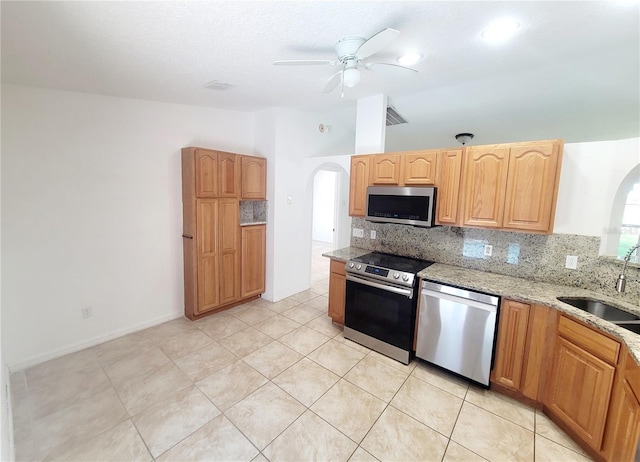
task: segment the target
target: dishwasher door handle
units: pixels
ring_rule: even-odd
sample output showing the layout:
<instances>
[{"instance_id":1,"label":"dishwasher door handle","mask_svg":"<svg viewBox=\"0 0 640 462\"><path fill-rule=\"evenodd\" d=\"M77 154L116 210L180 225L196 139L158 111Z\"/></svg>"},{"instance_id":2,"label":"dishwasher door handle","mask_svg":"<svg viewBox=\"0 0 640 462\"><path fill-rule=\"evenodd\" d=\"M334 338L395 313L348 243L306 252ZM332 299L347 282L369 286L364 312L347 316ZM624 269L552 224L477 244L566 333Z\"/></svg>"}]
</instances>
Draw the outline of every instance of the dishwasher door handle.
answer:
<instances>
[{"instance_id":1,"label":"dishwasher door handle","mask_svg":"<svg viewBox=\"0 0 640 462\"><path fill-rule=\"evenodd\" d=\"M443 299L449 301L459 304L468 306L490 312L497 312L497 305L488 304L465 298L453 296L445 293L422 289L421 295L439 299Z\"/></svg>"}]
</instances>

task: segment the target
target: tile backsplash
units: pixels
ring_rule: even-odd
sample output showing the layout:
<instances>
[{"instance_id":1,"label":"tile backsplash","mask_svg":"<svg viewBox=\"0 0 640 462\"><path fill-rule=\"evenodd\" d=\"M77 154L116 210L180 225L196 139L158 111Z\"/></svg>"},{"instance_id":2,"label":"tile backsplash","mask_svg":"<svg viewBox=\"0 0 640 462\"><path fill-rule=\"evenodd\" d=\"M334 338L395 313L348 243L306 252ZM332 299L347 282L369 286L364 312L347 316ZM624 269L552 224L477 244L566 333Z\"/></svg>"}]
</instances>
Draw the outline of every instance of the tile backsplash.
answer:
<instances>
[{"instance_id":1,"label":"tile backsplash","mask_svg":"<svg viewBox=\"0 0 640 462\"><path fill-rule=\"evenodd\" d=\"M241 200L239 203L239 207L240 223L267 222L267 201L261 200Z\"/></svg>"},{"instance_id":2,"label":"tile backsplash","mask_svg":"<svg viewBox=\"0 0 640 462\"><path fill-rule=\"evenodd\" d=\"M599 257L600 237L564 234L543 235L469 228L448 227L420 228L403 225L373 223L360 218L352 218L352 228L364 229L364 237L351 237L351 246L401 255L533 280L583 288L620 298L630 303L638 303L640 299L640 268L628 266L626 292L619 295L615 290L616 280L623 266L620 261ZM577 256L577 269L565 269L565 260L568 255ZM492 256L485 256L485 245L492 245ZM376 239L370 239L371 230L376 230Z\"/></svg>"}]
</instances>

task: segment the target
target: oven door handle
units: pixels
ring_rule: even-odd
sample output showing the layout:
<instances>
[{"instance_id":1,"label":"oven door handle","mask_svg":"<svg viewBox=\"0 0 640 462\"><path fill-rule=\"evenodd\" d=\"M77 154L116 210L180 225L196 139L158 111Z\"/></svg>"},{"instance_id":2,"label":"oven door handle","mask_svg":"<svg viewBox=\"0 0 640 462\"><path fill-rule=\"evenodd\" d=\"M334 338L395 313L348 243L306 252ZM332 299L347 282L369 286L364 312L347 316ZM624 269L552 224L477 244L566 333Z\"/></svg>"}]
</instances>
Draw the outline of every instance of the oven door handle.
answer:
<instances>
[{"instance_id":1,"label":"oven door handle","mask_svg":"<svg viewBox=\"0 0 640 462\"><path fill-rule=\"evenodd\" d=\"M364 279L360 277L352 275L348 273L346 275L346 280L349 281L358 283L390 292L405 296L410 299L414 298L413 297L413 291L410 289L401 288L375 282L368 279Z\"/></svg>"}]
</instances>

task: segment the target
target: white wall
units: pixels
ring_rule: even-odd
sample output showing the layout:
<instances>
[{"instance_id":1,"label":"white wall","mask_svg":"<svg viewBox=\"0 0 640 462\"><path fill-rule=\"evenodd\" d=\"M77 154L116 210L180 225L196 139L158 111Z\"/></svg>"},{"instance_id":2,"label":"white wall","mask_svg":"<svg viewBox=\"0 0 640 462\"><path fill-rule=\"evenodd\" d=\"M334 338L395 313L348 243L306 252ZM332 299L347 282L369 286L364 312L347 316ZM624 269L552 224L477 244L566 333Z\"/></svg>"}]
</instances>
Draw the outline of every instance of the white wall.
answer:
<instances>
[{"instance_id":1,"label":"white wall","mask_svg":"<svg viewBox=\"0 0 640 462\"><path fill-rule=\"evenodd\" d=\"M306 196L305 200L309 207L313 207L313 201L315 196L313 191L314 183L313 179L318 172L325 171L335 172L337 184L337 196L334 201L334 204L337 208L336 213L337 217L336 226L336 230L334 234L334 248L338 249L350 246L351 228L351 218L348 214L349 186L350 155L343 155L341 156L328 156L308 158L304 160L302 176L307 178L308 183Z\"/></svg>"},{"instance_id":2,"label":"white wall","mask_svg":"<svg viewBox=\"0 0 640 462\"><path fill-rule=\"evenodd\" d=\"M574 234L605 237L609 230L609 223L613 201L619 185L627 174L640 163L640 137L624 140L565 144L555 219L554 233Z\"/></svg>"},{"instance_id":3,"label":"white wall","mask_svg":"<svg viewBox=\"0 0 640 462\"><path fill-rule=\"evenodd\" d=\"M268 190L269 212L267 230L267 278L264 299L276 301L308 288L310 284L313 177L315 168L327 160L319 155L325 152L334 152L346 143L352 146L353 139L346 128L341 128L342 134L338 137L319 134L318 125L332 119L328 116L281 108L273 108L256 113L256 152L268 158ZM348 154L346 160L346 171L350 170ZM330 157L335 160L343 156Z\"/></svg>"},{"instance_id":4,"label":"white wall","mask_svg":"<svg viewBox=\"0 0 640 462\"><path fill-rule=\"evenodd\" d=\"M275 172L277 163L276 154L276 144L275 113L274 109L268 109L257 112L255 118L255 146L257 154L267 158L267 203L266 250L265 289L263 296L266 300L274 301L275 277L275 257L274 253L275 237L274 202L276 177Z\"/></svg>"},{"instance_id":5,"label":"white wall","mask_svg":"<svg viewBox=\"0 0 640 462\"><path fill-rule=\"evenodd\" d=\"M338 173L326 170L320 170L313 176L313 203L312 208L313 212L312 223L312 240L330 243L334 243L334 222L336 210L335 204L336 198L336 190L338 177Z\"/></svg>"},{"instance_id":6,"label":"white wall","mask_svg":"<svg viewBox=\"0 0 640 462\"><path fill-rule=\"evenodd\" d=\"M0 331L0 411L0 460L10 460L13 458L12 429L10 422L11 418L9 410L7 393L3 392L7 389L9 382L9 376L5 358L5 343L6 337L2 335L1 328ZM2 294L1 287L2 273L1 269L2 265L0 265L0 326L2 326ZM0 205L2 195L1 192L1 154L2 150L0 148ZM1 204L0 207L0 242L2 242L1 209ZM0 245L0 262L2 262L2 250ZM0 146L2 141L0 129ZM0 115L0 126L1 124L1 113Z\"/></svg>"},{"instance_id":7,"label":"white wall","mask_svg":"<svg viewBox=\"0 0 640 462\"><path fill-rule=\"evenodd\" d=\"M2 89L2 312L3 359L13 368L29 365L144 326L181 316L184 308L181 233L181 183L180 148L189 145L212 147L233 152L253 154L254 114L5 85ZM93 307L93 318L81 319L80 308Z\"/></svg>"}]
</instances>

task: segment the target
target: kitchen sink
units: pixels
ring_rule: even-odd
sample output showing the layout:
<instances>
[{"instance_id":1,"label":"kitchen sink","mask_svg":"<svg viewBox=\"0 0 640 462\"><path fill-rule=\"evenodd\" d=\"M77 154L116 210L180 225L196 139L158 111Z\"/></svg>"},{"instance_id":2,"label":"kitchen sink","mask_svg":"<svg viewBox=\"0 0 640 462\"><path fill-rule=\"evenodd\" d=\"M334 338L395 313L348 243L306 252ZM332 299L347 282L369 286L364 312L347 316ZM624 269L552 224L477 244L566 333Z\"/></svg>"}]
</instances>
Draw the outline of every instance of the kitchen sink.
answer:
<instances>
[{"instance_id":1,"label":"kitchen sink","mask_svg":"<svg viewBox=\"0 0 640 462\"><path fill-rule=\"evenodd\" d=\"M586 298L572 297L557 297L558 300L590 313L596 316L633 332L640 334L640 316L635 315L598 300Z\"/></svg>"}]
</instances>

